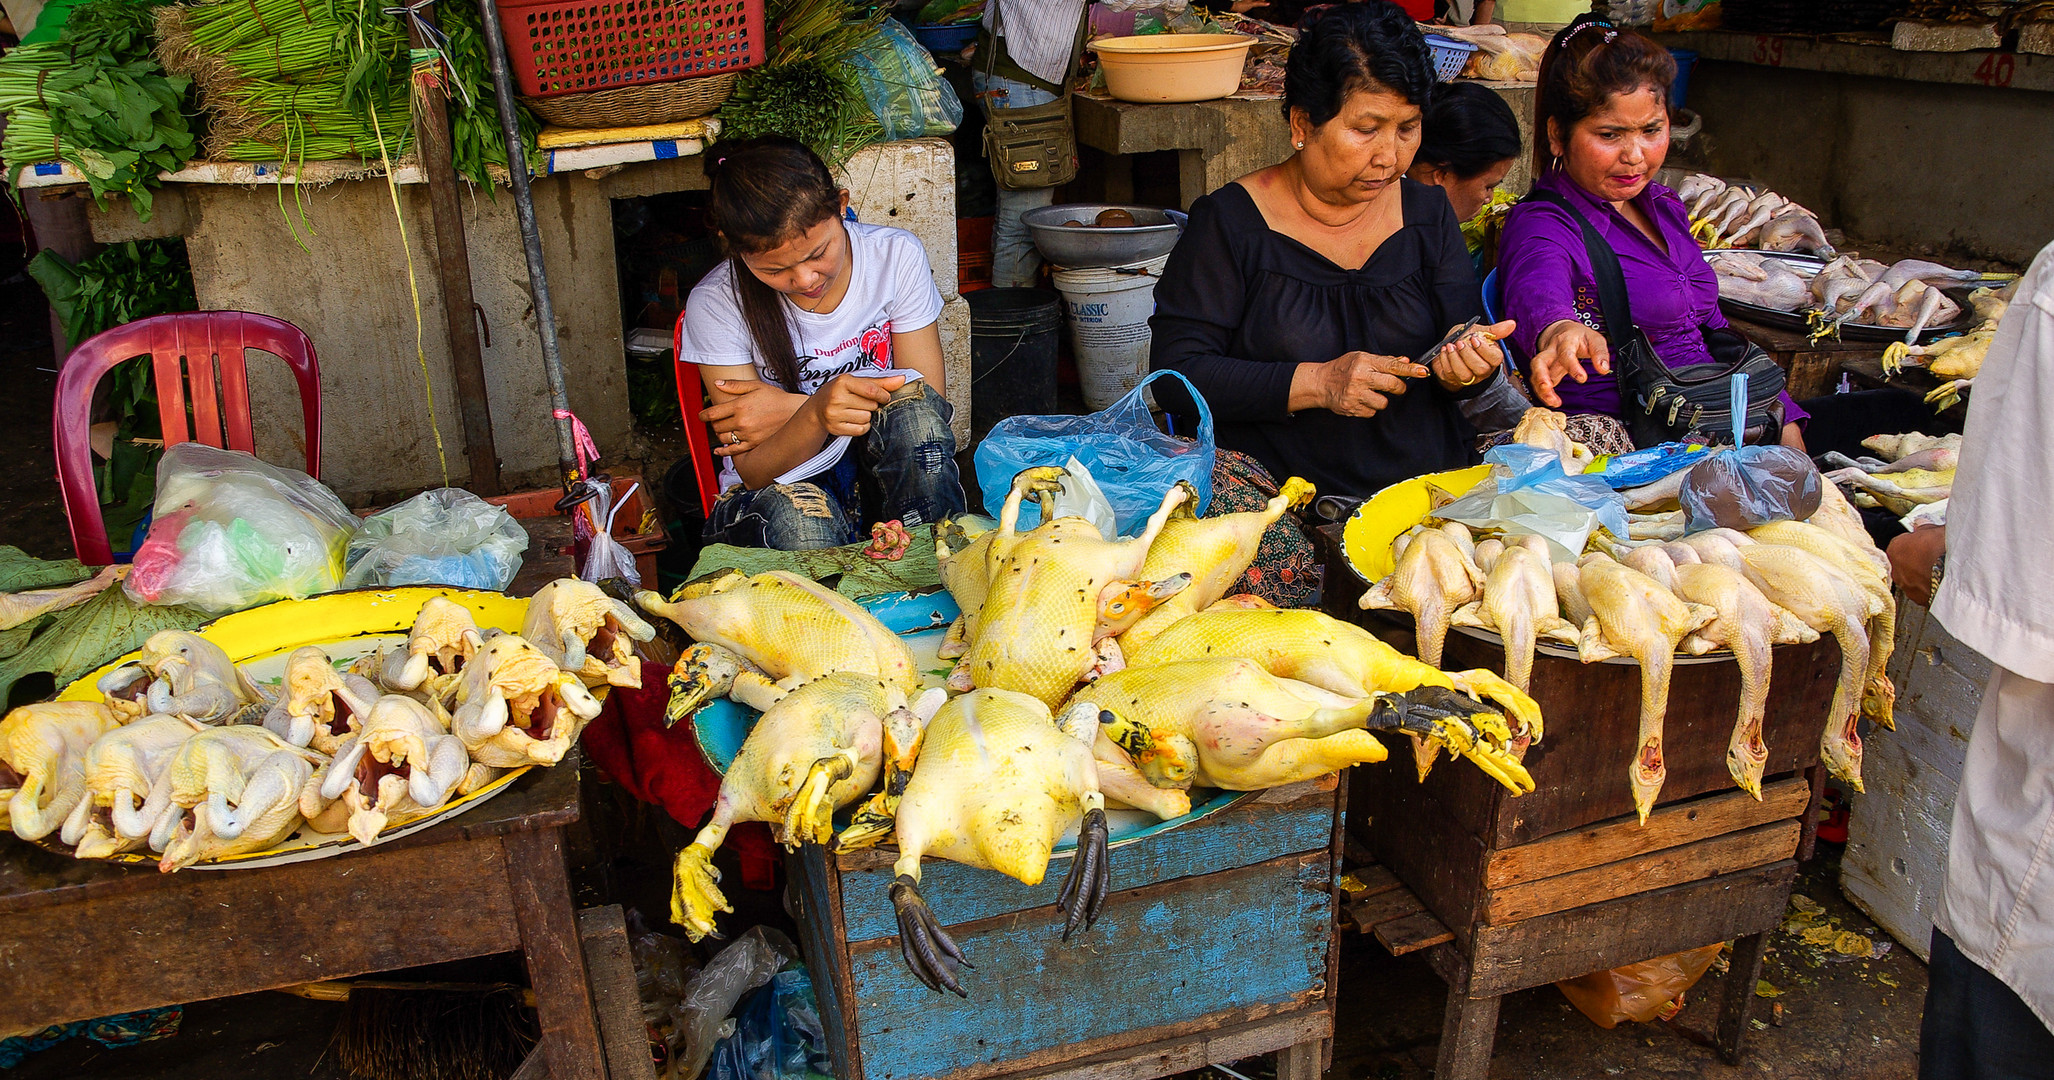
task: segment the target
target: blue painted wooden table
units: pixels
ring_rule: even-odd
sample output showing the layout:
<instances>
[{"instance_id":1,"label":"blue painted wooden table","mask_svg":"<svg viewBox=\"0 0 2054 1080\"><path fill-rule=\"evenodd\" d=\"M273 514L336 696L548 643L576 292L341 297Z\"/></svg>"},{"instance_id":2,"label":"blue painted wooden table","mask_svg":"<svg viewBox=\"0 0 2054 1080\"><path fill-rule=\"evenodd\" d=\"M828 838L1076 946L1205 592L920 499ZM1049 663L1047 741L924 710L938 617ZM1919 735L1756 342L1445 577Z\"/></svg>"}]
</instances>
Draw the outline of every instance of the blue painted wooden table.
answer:
<instances>
[{"instance_id":1,"label":"blue painted wooden table","mask_svg":"<svg viewBox=\"0 0 2054 1080\"><path fill-rule=\"evenodd\" d=\"M975 968L961 973L968 1000L927 990L903 966L889 893L896 850L881 848L837 855L810 845L792 859L805 948L840 1080L1119 1076L1139 1080L1280 1050L1279 1077L1317 1077L1333 1024L1336 846L1344 789L1333 777L1247 797L1214 814L1112 847L1112 889L1096 926L1064 944L1055 899L1070 854L1056 855L1042 884L1031 888L1003 875L930 858L923 867L923 894Z\"/></svg>"}]
</instances>

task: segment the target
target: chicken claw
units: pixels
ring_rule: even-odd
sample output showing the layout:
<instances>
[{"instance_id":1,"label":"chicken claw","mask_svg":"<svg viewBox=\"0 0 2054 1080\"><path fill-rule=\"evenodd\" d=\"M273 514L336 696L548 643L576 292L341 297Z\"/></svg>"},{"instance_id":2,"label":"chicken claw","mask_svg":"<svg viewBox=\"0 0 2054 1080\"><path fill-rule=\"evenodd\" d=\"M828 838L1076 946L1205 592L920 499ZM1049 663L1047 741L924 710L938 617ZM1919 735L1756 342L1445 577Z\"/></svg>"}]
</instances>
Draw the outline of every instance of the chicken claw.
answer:
<instances>
[{"instance_id":1,"label":"chicken claw","mask_svg":"<svg viewBox=\"0 0 2054 1080\"><path fill-rule=\"evenodd\" d=\"M939 992L944 988L967 1000L967 995L954 974L960 968L974 969L939 923L920 891L918 883L909 876L900 874L888 892L898 920L902 954L908 967L919 980L931 990Z\"/></svg>"},{"instance_id":2,"label":"chicken claw","mask_svg":"<svg viewBox=\"0 0 2054 1080\"><path fill-rule=\"evenodd\" d=\"M1059 893L1056 905L1066 914L1063 939L1066 943L1077 929L1091 929L1109 892L1110 876L1108 859L1109 829L1103 808L1093 808L1085 814L1071 868Z\"/></svg>"},{"instance_id":3,"label":"chicken claw","mask_svg":"<svg viewBox=\"0 0 2054 1080\"><path fill-rule=\"evenodd\" d=\"M714 933L714 916L716 912L732 913L733 909L717 885L722 875L711 863L712 849L696 841L680 851L674 863L674 882L671 900L671 919L686 930L687 936L696 942Z\"/></svg>"}]
</instances>

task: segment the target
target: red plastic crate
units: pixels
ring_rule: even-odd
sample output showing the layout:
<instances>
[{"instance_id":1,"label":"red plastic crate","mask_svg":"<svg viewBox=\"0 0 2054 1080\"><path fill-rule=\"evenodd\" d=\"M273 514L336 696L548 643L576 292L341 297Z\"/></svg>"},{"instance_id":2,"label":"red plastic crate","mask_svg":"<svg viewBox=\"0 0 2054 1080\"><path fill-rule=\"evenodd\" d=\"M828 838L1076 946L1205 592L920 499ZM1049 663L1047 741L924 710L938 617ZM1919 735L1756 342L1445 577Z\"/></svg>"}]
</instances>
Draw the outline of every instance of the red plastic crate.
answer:
<instances>
[{"instance_id":1,"label":"red plastic crate","mask_svg":"<svg viewBox=\"0 0 2054 1080\"><path fill-rule=\"evenodd\" d=\"M742 71L763 62L765 40L763 0L513 0L503 0L498 9L513 72L523 95L540 98Z\"/></svg>"}]
</instances>

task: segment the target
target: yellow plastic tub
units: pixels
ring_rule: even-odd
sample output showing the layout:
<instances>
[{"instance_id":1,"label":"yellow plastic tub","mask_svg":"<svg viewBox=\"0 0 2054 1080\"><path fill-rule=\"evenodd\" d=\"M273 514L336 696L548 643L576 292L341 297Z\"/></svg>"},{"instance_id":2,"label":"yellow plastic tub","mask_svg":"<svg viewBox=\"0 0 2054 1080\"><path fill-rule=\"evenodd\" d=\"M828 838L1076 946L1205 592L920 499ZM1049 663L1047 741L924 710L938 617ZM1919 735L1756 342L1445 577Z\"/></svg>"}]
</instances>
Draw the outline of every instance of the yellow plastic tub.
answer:
<instances>
[{"instance_id":1,"label":"yellow plastic tub","mask_svg":"<svg viewBox=\"0 0 2054 1080\"><path fill-rule=\"evenodd\" d=\"M1102 64L1109 93L1119 100L1140 103L1165 103L1207 101L1226 97L1237 91L1248 51L1255 41L1252 36L1236 34L1161 34L1100 39L1092 44Z\"/></svg>"}]
</instances>

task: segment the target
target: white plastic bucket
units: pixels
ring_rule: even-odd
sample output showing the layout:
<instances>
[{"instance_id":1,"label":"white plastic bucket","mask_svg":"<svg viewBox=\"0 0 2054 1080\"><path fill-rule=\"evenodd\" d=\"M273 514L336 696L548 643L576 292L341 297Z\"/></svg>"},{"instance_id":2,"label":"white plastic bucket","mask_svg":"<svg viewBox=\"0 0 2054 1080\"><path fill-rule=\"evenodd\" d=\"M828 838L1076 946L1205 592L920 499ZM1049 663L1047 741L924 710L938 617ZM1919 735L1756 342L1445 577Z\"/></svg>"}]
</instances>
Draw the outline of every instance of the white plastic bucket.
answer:
<instances>
[{"instance_id":1,"label":"white plastic bucket","mask_svg":"<svg viewBox=\"0 0 2054 1080\"><path fill-rule=\"evenodd\" d=\"M1153 289L1167 260L1167 256L1127 267L1058 269L1053 272L1054 286L1063 296L1071 330L1074 355L1085 405L1094 412L1108 407L1135 388L1147 372L1151 338L1148 321L1154 310Z\"/></svg>"}]
</instances>

